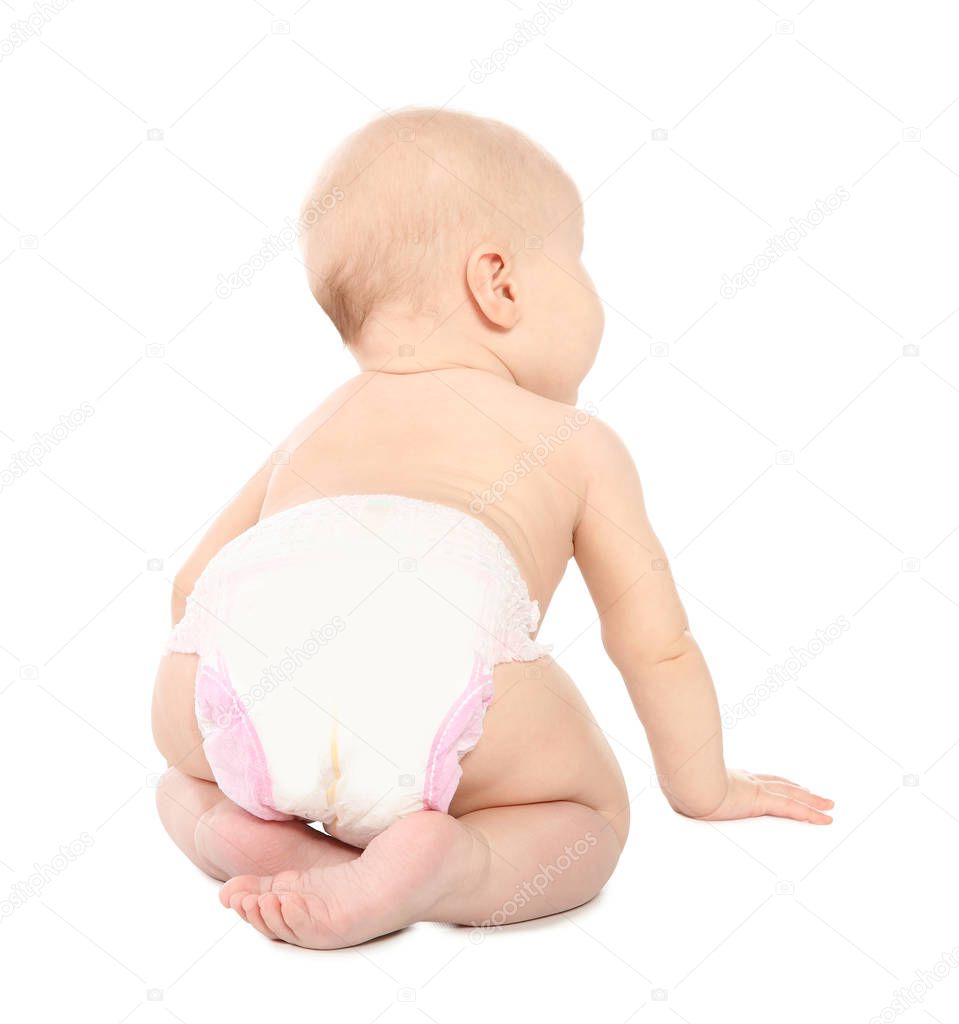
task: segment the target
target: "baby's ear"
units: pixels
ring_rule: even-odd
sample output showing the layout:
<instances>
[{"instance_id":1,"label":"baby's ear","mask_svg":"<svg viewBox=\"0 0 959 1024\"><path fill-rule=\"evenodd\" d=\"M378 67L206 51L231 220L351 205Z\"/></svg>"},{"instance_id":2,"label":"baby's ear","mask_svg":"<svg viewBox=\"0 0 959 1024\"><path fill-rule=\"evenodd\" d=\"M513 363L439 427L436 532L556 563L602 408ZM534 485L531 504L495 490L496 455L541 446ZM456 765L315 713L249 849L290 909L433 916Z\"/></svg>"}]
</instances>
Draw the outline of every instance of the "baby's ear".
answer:
<instances>
[{"instance_id":1,"label":"baby's ear","mask_svg":"<svg viewBox=\"0 0 959 1024\"><path fill-rule=\"evenodd\" d=\"M510 257L499 247L493 244L479 245L471 252L466 265L466 281L468 289L479 310L493 326L506 330L512 328L519 321L520 313L514 265Z\"/></svg>"}]
</instances>

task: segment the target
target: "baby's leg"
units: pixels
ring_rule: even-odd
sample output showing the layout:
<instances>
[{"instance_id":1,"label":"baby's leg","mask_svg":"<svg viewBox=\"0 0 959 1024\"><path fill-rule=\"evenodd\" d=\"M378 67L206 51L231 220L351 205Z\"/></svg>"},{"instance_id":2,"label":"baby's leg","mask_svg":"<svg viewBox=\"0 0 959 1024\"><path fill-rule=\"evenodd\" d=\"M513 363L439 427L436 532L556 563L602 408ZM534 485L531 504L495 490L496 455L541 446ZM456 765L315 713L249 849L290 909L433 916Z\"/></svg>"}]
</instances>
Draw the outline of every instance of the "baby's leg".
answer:
<instances>
[{"instance_id":1,"label":"baby's leg","mask_svg":"<svg viewBox=\"0 0 959 1024\"><path fill-rule=\"evenodd\" d=\"M265 821L250 814L228 799L214 783L195 778L172 766L162 777L157 793L157 806L162 823L178 847L204 872L222 881L239 874L253 872L264 874L288 868L306 870L319 865L328 867L358 858L360 851L316 831L303 822L289 821Z\"/></svg>"},{"instance_id":2,"label":"baby's leg","mask_svg":"<svg viewBox=\"0 0 959 1024\"><path fill-rule=\"evenodd\" d=\"M221 889L221 900L267 936L310 948L335 948L356 944L422 920L479 925L495 925L531 919L572 909L594 897L611 874L622 848L621 836L598 811L573 801L554 802L477 810L457 819L443 813L426 811L403 818L374 839L359 858L335 866L233 878Z\"/></svg>"},{"instance_id":3,"label":"baby's leg","mask_svg":"<svg viewBox=\"0 0 959 1024\"><path fill-rule=\"evenodd\" d=\"M431 919L485 926L519 922L558 913L581 905L596 896L612 873L623 849L623 838L610 819L592 808L570 800L547 803L490 808L472 812L456 820L473 834L473 864L464 886L454 888L434 909Z\"/></svg>"}]
</instances>

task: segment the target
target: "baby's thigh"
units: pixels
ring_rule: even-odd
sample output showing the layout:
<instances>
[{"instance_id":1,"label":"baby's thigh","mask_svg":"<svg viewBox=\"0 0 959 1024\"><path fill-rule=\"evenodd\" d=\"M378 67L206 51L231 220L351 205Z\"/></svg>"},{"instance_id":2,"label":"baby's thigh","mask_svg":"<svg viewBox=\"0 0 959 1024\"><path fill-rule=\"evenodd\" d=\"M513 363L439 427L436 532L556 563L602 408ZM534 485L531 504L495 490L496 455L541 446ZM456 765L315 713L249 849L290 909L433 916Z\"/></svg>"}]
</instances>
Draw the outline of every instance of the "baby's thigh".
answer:
<instances>
[{"instance_id":1,"label":"baby's thigh","mask_svg":"<svg viewBox=\"0 0 959 1024\"><path fill-rule=\"evenodd\" d=\"M494 698L487 711L481 737L476 747L462 760L463 776L449 810L455 817L484 807L566 800L582 803L609 817L618 816L612 827L624 837L628 822L628 797L621 769L605 737L572 679L553 659L546 657L534 662L512 662L499 665L494 671Z\"/></svg>"},{"instance_id":2,"label":"baby's thigh","mask_svg":"<svg viewBox=\"0 0 959 1024\"><path fill-rule=\"evenodd\" d=\"M153 734L157 748L170 765L174 765L181 771L196 778L215 781L202 748L202 740L194 709L195 678L199 659L195 654L171 653L164 654L159 666L154 689L152 714Z\"/></svg>"}]
</instances>

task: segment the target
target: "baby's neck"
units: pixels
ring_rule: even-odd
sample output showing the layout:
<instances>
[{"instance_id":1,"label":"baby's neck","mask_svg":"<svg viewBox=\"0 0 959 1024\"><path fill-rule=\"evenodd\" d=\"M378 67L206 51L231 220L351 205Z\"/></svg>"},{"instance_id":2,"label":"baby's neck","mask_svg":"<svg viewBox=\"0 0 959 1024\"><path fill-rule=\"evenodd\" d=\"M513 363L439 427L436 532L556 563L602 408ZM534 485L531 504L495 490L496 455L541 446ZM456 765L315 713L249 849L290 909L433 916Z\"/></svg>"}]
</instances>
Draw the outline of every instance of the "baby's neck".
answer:
<instances>
[{"instance_id":1,"label":"baby's neck","mask_svg":"<svg viewBox=\"0 0 959 1024\"><path fill-rule=\"evenodd\" d=\"M490 372L516 384L515 377L503 360L481 339L473 336L452 318L444 323L428 317L416 318L392 318L378 316L369 318L360 335L349 348L363 372L379 371L395 373L412 373L459 368Z\"/></svg>"}]
</instances>

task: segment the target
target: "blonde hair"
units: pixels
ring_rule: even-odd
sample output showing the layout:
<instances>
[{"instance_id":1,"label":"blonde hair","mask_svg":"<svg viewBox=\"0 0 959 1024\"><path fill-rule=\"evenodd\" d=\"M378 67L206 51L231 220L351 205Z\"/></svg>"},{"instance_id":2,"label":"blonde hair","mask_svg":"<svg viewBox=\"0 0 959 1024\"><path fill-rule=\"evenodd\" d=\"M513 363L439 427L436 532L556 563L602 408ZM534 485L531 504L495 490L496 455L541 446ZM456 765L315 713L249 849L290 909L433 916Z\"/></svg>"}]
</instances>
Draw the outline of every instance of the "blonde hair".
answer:
<instances>
[{"instance_id":1,"label":"blonde hair","mask_svg":"<svg viewBox=\"0 0 959 1024\"><path fill-rule=\"evenodd\" d=\"M348 345L354 340L373 311L385 304L400 302L412 312L440 312L434 307L462 276L466 255L484 239L504 245L510 253L526 245L533 245L579 204L575 187L552 156L519 131L495 120L443 109L409 108L373 120L346 139L324 166L301 211L302 246L312 292ZM568 196L566 208L559 203L560 194Z\"/></svg>"}]
</instances>

